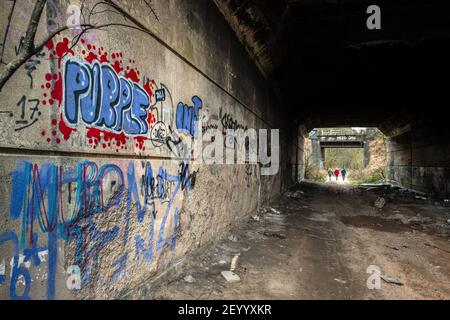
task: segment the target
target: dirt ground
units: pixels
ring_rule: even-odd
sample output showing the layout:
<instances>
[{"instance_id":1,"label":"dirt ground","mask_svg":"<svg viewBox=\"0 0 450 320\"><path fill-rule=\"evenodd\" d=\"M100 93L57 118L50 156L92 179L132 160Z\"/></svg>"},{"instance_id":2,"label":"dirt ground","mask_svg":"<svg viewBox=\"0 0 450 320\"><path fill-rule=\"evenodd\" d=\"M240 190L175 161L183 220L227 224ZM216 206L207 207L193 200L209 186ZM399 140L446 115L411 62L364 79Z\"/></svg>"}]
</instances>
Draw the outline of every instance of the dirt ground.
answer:
<instances>
[{"instance_id":1,"label":"dirt ground","mask_svg":"<svg viewBox=\"0 0 450 320\"><path fill-rule=\"evenodd\" d=\"M383 186L375 187L365 187L339 183L324 184L304 182L289 191L273 206L261 209L255 216L238 226L224 239L211 246L201 255L191 260L180 277L149 295L150 299L450 299L450 208L439 202L417 198L413 193ZM235 272L240 278L240 282L228 283L220 273L225 270L229 270L232 257L239 255ZM368 289L367 282L372 273L367 273L368 266L376 266L381 273L380 287L373 289ZM381 209L374 206L375 200L381 196L386 202Z\"/></svg>"}]
</instances>

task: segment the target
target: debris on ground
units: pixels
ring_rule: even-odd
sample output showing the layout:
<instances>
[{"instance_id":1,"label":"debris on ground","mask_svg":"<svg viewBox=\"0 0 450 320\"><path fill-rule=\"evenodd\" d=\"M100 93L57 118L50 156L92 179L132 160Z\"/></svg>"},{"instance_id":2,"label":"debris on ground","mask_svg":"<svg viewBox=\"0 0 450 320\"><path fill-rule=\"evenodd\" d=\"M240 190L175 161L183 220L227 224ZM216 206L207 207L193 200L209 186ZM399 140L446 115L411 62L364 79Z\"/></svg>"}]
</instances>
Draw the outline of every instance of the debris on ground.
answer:
<instances>
[{"instance_id":1,"label":"debris on ground","mask_svg":"<svg viewBox=\"0 0 450 320\"><path fill-rule=\"evenodd\" d=\"M385 206L386 202L384 198L383 197L379 197L375 200L374 205L375 207L379 209L383 208Z\"/></svg>"},{"instance_id":2,"label":"debris on ground","mask_svg":"<svg viewBox=\"0 0 450 320\"><path fill-rule=\"evenodd\" d=\"M157 294L165 295L171 299L185 299L201 297L210 299L254 299L261 298L292 299L421 299L450 298L448 281L450 252L450 210L442 205L443 198L437 208L431 201L416 200L413 191L390 188L381 188L368 192L352 193L360 188L351 185L332 188L312 185L298 200L283 196L279 202L259 206L257 211L249 215L246 223L234 227L215 243L211 243L211 248L192 258L179 279L160 288ZM361 266L367 266L376 261L383 264L383 290L361 290L361 285L366 286L367 274L361 271ZM374 201L379 197L384 198L385 204L381 210L374 208ZM195 277L195 283L188 283L182 278L189 274ZM234 243L227 238L232 234L239 240ZM343 191L339 195L332 192L338 188ZM294 285L300 278L302 282L301 286ZM319 278L323 285L316 286ZM151 293L152 300L157 295ZM239 258L232 260L239 253ZM342 205L336 206L338 200Z\"/></svg>"},{"instance_id":3,"label":"debris on ground","mask_svg":"<svg viewBox=\"0 0 450 320\"><path fill-rule=\"evenodd\" d=\"M237 237L234 235L230 235L229 237L228 235L228 240L229 240L233 242L237 242Z\"/></svg>"},{"instance_id":4,"label":"debris on ground","mask_svg":"<svg viewBox=\"0 0 450 320\"><path fill-rule=\"evenodd\" d=\"M237 265L237 261L239 257L240 254L236 254L232 259L230 267L230 271L234 271L235 270Z\"/></svg>"},{"instance_id":5,"label":"debris on ground","mask_svg":"<svg viewBox=\"0 0 450 320\"><path fill-rule=\"evenodd\" d=\"M334 280L342 284L346 284L347 282L343 280L336 278L334 278Z\"/></svg>"},{"instance_id":6,"label":"debris on ground","mask_svg":"<svg viewBox=\"0 0 450 320\"><path fill-rule=\"evenodd\" d=\"M416 199L427 200L427 198L425 197L416 195L415 197Z\"/></svg>"},{"instance_id":7,"label":"debris on ground","mask_svg":"<svg viewBox=\"0 0 450 320\"><path fill-rule=\"evenodd\" d=\"M184 281L189 282L187 283L191 283L195 282L195 278L191 275L188 275L184 277Z\"/></svg>"},{"instance_id":8,"label":"debris on ground","mask_svg":"<svg viewBox=\"0 0 450 320\"><path fill-rule=\"evenodd\" d=\"M289 192L285 192L285 196L290 198L293 199L297 199L301 197L301 195L302 195L306 194L302 191L300 190L298 190L294 192L287 191Z\"/></svg>"},{"instance_id":9,"label":"debris on ground","mask_svg":"<svg viewBox=\"0 0 450 320\"><path fill-rule=\"evenodd\" d=\"M267 231L262 231L264 232L259 232L265 236L269 237L273 237L281 239L286 239L286 235L285 237L283 234Z\"/></svg>"},{"instance_id":10,"label":"debris on ground","mask_svg":"<svg viewBox=\"0 0 450 320\"><path fill-rule=\"evenodd\" d=\"M445 199L443 200L444 204L445 207L449 207L450 205L450 199Z\"/></svg>"},{"instance_id":11,"label":"debris on ground","mask_svg":"<svg viewBox=\"0 0 450 320\"><path fill-rule=\"evenodd\" d=\"M400 278L392 276L385 275L381 275L381 279L388 283L397 285L402 286L405 284L400 280Z\"/></svg>"},{"instance_id":12,"label":"debris on ground","mask_svg":"<svg viewBox=\"0 0 450 320\"><path fill-rule=\"evenodd\" d=\"M254 215L253 217L252 215L252 219L258 222L260 221L260 217L258 215Z\"/></svg>"},{"instance_id":13,"label":"debris on ground","mask_svg":"<svg viewBox=\"0 0 450 320\"><path fill-rule=\"evenodd\" d=\"M282 214L281 213L281 211L277 210L276 209L271 207L272 208L270 208L272 212L278 215Z\"/></svg>"},{"instance_id":14,"label":"debris on ground","mask_svg":"<svg viewBox=\"0 0 450 320\"><path fill-rule=\"evenodd\" d=\"M222 276L226 279L227 282L231 283L238 282L240 281L240 277L232 271L226 270L221 272Z\"/></svg>"},{"instance_id":15,"label":"debris on ground","mask_svg":"<svg viewBox=\"0 0 450 320\"><path fill-rule=\"evenodd\" d=\"M401 223L406 225L410 223L409 219L403 215L399 214L395 214L387 218L390 220L396 220L401 221Z\"/></svg>"}]
</instances>

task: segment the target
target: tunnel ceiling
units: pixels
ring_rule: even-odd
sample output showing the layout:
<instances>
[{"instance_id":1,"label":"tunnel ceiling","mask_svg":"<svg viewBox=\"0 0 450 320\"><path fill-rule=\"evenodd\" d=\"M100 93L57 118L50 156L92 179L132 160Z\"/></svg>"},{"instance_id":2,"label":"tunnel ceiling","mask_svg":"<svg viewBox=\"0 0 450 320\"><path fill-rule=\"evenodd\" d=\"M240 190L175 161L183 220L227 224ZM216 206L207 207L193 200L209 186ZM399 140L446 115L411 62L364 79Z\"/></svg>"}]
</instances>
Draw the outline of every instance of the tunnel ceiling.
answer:
<instances>
[{"instance_id":1,"label":"tunnel ceiling","mask_svg":"<svg viewBox=\"0 0 450 320\"><path fill-rule=\"evenodd\" d=\"M444 80L449 73L450 1L391 0L387 1L349 0L214 0L217 5L264 76L271 84L282 103L282 107L308 128L338 126L375 126L390 135L406 130L416 122L440 122L448 99L445 93L450 89ZM377 4L381 9L381 30L370 30L366 28L367 6Z\"/></svg>"}]
</instances>

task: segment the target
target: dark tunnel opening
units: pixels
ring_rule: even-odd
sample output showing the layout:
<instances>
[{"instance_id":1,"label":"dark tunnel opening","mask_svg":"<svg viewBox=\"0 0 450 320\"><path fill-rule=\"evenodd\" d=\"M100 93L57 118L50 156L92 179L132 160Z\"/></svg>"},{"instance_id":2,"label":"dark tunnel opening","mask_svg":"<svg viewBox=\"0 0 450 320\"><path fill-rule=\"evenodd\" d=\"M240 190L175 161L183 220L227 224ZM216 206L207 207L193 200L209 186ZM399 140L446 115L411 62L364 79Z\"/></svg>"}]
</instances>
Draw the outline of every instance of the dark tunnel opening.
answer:
<instances>
[{"instance_id":1,"label":"dark tunnel opening","mask_svg":"<svg viewBox=\"0 0 450 320\"><path fill-rule=\"evenodd\" d=\"M286 0L274 3L270 1L252 2L236 2L232 5L227 1L216 1L238 35L245 33L246 37L239 37L272 85L274 90L282 102L283 111L296 124L292 131L306 137L308 132L314 128L356 126L379 128L388 139L388 159L387 171L388 179L399 183L405 187L447 198L450 190L450 152L448 118L445 114L449 100L446 79L450 71L450 21L447 14L450 10L450 4L440 1L378 1L383 10L381 30L370 30L365 27L367 16L363 14L371 1L339 1L335 2L293 1ZM255 16L248 16L245 12L252 12Z\"/></svg>"}]
</instances>

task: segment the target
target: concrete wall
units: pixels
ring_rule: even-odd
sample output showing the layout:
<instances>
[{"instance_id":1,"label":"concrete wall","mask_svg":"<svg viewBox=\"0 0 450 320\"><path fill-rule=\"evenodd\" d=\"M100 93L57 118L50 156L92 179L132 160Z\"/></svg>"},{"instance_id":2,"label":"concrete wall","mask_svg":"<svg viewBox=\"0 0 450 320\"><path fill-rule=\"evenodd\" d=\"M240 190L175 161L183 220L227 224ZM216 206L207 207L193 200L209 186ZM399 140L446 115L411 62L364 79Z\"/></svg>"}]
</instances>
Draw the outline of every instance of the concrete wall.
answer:
<instances>
[{"instance_id":1,"label":"concrete wall","mask_svg":"<svg viewBox=\"0 0 450 320\"><path fill-rule=\"evenodd\" d=\"M117 5L135 19L147 33L117 26L85 33L79 43L72 48L69 43L78 32L73 30L62 32L13 76L0 93L0 299L125 298L144 281L155 281L180 266L195 250L225 234L229 226L246 217L259 206L269 202L295 181L296 133L273 94L269 83L264 80L213 3L207 0L156 0L151 2L158 19L142 1L116 0ZM189 152L197 134L191 123L198 123L201 129L214 128L224 129L237 126L259 129L280 128L280 170L276 176L261 176L260 165L214 165L194 164L181 158L185 151ZM0 6L0 35L7 35L3 61L10 61L16 56L34 2L18 0L12 12L12 2L2 1ZM66 23L69 0L48 0L37 34L38 42L49 32ZM115 13L104 11L94 18L97 23L122 22ZM110 105L120 106L125 110L120 121L111 117ZM74 94L82 94L84 104L80 107ZM96 101L104 101L96 116ZM113 90L119 82L121 91ZM96 1L87 1L92 8ZM81 289L76 287L81 278Z\"/></svg>"},{"instance_id":2,"label":"concrete wall","mask_svg":"<svg viewBox=\"0 0 450 320\"><path fill-rule=\"evenodd\" d=\"M409 131L399 135L388 138L388 178L398 182L404 187L431 194L437 197L448 198L450 191L450 153L449 136L447 128L441 125L433 125L429 124L412 126Z\"/></svg>"}]
</instances>

